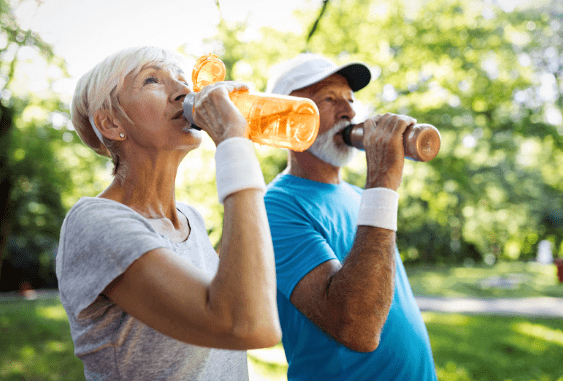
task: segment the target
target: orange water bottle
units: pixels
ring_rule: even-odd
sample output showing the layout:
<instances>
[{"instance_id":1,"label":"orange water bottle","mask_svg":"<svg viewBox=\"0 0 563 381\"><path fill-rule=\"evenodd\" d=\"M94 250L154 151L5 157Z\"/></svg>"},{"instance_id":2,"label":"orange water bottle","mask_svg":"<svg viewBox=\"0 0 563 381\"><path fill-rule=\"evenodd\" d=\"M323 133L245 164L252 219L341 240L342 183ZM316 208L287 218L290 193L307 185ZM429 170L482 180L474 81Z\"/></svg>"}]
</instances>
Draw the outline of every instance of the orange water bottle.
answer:
<instances>
[{"instance_id":1,"label":"orange water bottle","mask_svg":"<svg viewBox=\"0 0 563 381\"><path fill-rule=\"evenodd\" d=\"M407 127L403 135L403 142L405 158L417 161L425 162L431 160L438 154L441 144L441 137L439 131L433 126L429 124L415 124ZM343 139L345 143L358 149L364 150L363 139L364 132L363 123L352 125L345 128L342 132Z\"/></svg>"},{"instance_id":2,"label":"orange water bottle","mask_svg":"<svg viewBox=\"0 0 563 381\"><path fill-rule=\"evenodd\" d=\"M311 99L290 96L276 95L242 91L236 91L229 94L231 100L247 120L248 126L246 133L246 137L257 143L280 148L285 148L295 151L304 151L312 145L317 136L320 122L319 113L316 105ZM226 71L224 63L215 55L211 54L199 58L194 67L192 77L194 92L200 91L204 86L224 80ZM193 108L194 96L188 95L184 102L184 117L193 124Z\"/></svg>"}]
</instances>

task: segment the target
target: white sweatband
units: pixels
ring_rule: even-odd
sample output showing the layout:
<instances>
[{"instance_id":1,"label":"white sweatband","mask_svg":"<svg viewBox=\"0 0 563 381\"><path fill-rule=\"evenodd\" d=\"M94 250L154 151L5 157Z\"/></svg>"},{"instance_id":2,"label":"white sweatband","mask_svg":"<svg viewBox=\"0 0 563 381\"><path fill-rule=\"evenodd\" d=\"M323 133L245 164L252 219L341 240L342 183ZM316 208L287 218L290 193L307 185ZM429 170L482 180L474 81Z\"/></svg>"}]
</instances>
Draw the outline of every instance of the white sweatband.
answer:
<instances>
[{"instance_id":1,"label":"white sweatband","mask_svg":"<svg viewBox=\"0 0 563 381\"><path fill-rule=\"evenodd\" d=\"M217 147L215 155L216 167L216 182L219 201L222 205L226 197L235 192L246 189L259 189L265 192L266 188L262 172L254 151L253 144L248 138L237 137L230 138L220 143Z\"/></svg>"},{"instance_id":2,"label":"white sweatband","mask_svg":"<svg viewBox=\"0 0 563 381\"><path fill-rule=\"evenodd\" d=\"M90 122L96 135L102 143L103 145L103 137L101 133L97 127L94 120L93 116L90 116L89 119Z\"/></svg>"},{"instance_id":3,"label":"white sweatband","mask_svg":"<svg viewBox=\"0 0 563 381\"><path fill-rule=\"evenodd\" d=\"M357 226L364 225L378 227L395 231L397 230L397 218L399 194L391 189L385 188L371 188L363 190L361 198L357 222Z\"/></svg>"}]
</instances>

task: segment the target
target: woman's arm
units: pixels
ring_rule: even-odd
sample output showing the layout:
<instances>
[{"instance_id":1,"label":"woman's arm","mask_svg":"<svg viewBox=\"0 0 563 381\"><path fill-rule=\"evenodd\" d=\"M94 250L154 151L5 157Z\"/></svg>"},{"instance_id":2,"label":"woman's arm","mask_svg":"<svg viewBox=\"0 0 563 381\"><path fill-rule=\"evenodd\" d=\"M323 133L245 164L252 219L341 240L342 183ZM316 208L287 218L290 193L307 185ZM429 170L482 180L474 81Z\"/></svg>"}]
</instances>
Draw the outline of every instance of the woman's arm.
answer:
<instances>
[{"instance_id":1,"label":"woman's arm","mask_svg":"<svg viewBox=\"0 0 563 381\"><path fill-rule=\"evenodd\" d=\"M250 189L234 193L226 198L223 241L218 272L212 279L173 252L166 249L155 249L143 255L105 289L103 293L129 314L162 333L184 342L197 345L230 349L247 349L273 346L280 341L281 334L276 307L275 276L273 250L261 191Z\"/></svg>"}]
</instances>

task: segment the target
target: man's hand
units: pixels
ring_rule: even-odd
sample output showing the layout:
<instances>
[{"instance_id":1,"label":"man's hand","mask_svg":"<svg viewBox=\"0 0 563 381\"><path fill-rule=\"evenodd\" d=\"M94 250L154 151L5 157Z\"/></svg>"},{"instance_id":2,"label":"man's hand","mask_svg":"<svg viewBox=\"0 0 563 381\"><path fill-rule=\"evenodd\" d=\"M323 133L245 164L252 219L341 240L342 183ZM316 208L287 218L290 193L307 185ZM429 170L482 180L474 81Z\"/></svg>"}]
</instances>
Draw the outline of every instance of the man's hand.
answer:
<instances>
[{"instance_id":1,"label":"man's hand","mask_svg":"<svg viewBox=\"0 0 563 381\"><path fill-rule=\"evenodd\" d=\"M384 115L378 115L365 121L364 124L364 139L363 141L366 154L367 164L367 173L366 188L371 188L382 187L391 189L396 191L401 184L404 161L404 154L403 135L408 126L416 124L416 119L407 116L388 113Z\"/></svg>"}]
</instances>

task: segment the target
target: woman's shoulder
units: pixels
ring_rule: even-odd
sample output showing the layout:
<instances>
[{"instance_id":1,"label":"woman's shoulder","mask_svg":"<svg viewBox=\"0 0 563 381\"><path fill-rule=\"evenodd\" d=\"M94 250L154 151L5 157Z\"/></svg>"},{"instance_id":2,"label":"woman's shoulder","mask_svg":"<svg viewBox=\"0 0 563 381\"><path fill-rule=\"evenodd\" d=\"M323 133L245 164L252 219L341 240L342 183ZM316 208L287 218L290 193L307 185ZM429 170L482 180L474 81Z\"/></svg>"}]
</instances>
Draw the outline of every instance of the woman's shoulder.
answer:
<instances>
[{"instance_id":1,"label":"woman's shoulder","mask_svg":"<svg viewBox=\"0 0 563 381\"><path fill-rule=\"evenodd\" d=\"M94 197L81 197L70 209L67 214L67 219L74 216L92 213L99 214L108 213L112 211L129 211L134 213L134 211L125 205L115 201L109 199Z\"/></svg>"},{"instance_id":2,"label":"woman's shoulder","mask_svg":"<svg viewBox=\"0 0 563 381\"><path fill-rule=\"evenodd\" d=\"M96 209L100 208L103 209L121 209L125 208L130 209L130 208L123 204L113 200L105 198L97 197L81 197L72 207L69 212L70 213L78 210L95 208Z\"/></svg>"},{"instance_id":3,"label":"woman's shoulder","mask_svg":"<svg viewBox=\"0 0 563 381\"><path fill-rule=\"evenodd\" d=\"M116 201L108 199L95 197L82 197L74 204L67 214L63 223L63 228L68 229L69 225L77 228L84 225L91 229L100 228L100 226L108 227L114 224L122 225L126 221L138 220L142 225L148 225L148 222L138 213L129 207Z\"/></svg>"}]
</instances>

